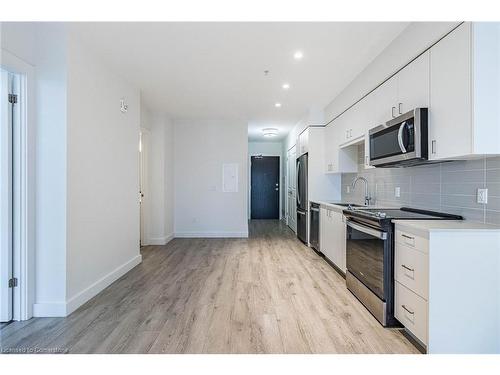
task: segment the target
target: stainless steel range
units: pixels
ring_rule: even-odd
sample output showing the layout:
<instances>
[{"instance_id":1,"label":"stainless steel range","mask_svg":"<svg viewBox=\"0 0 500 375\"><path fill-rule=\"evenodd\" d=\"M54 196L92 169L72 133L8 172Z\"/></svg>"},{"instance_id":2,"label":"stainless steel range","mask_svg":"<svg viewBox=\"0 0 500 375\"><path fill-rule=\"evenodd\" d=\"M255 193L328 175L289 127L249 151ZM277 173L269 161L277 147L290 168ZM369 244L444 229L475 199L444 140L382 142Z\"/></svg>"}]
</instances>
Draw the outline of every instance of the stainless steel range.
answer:
<instances>
[{"instance_id":1,"label":"stainless steel range","mask_svg":"<svg viewBox=\"0 0 500 375\"><path fill-rule=\"evenodd\" d=\"M346 246L346 262L347 266L346 281L347 287L365 306L377 319L383 326L395 326L400 325L394 317L394 271L393 267L394 259L394 225L391 220L462 220L461 216L447 214L408 208L404 207L400 209L375 209L371 208L353 209L347 209L343 211L347 219Z\"/></svg>"}]
</instances>

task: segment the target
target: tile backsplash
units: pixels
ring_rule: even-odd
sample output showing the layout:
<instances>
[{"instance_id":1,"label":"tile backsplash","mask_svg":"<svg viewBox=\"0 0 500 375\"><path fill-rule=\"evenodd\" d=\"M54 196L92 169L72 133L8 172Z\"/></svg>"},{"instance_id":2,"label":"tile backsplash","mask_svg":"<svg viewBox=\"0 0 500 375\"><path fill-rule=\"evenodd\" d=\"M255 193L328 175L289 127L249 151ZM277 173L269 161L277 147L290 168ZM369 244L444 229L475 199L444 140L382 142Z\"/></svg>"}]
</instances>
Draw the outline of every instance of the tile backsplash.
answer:
<instances>
[{"instance_id":1,"label":"tile backsplash","mask_svg":"<svg viewBox=\"0 0 500 375\"><path fill-rule=\"evenodd\" d=\"M500 225L500 157L461 161L455 161L437 164L405 168L377 168L365 170L362 164L358 166L358 173L348 173L342 174L342 200L357 203L364 203L364 187L362 183L358 183L355 190L347 194L347 188L356 176L364 176L369 182L369 191L373 199L372 203L378 206L397 207L405 206L463 215L468 220ZM477 203L477 188L488 188L488 204ZM359 160L364 160L364 146L359 146ZM396 197L395 191L398 186L400 190L400 197Z\"/></svg>"}]
</instances>

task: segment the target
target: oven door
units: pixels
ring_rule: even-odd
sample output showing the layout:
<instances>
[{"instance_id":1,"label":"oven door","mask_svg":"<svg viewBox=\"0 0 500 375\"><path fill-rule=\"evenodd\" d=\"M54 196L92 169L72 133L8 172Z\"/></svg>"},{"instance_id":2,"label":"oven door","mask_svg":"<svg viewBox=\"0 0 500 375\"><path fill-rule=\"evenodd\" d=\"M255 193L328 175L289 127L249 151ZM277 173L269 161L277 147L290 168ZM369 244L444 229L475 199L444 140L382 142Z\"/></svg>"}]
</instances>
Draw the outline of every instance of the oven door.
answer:
<instances>
[{"instance_id":1,"label":"oven door","mask_svg":"<svg viewBox=\"0 0 500 375\"><path fill-rule=\"evenodd\" d=\"M350 220L347 221L346 245L346 252L347 270L352 274L383 301L386 301L384 282L385 278L384 271L384 261L390 240L388 237L388 233Z\"/></svg>"},{"instance_id":2,"label":"oven door","mask_svg":"<svg viewBox=\"0 0 500 375\"><path fill-rule=\"evenodd\" d=\"M418 108L394 119L369 131L370 164L374 166L388 166L404 162L427 159L427 110L423 108Z\"/></svg>"}]
</instances>

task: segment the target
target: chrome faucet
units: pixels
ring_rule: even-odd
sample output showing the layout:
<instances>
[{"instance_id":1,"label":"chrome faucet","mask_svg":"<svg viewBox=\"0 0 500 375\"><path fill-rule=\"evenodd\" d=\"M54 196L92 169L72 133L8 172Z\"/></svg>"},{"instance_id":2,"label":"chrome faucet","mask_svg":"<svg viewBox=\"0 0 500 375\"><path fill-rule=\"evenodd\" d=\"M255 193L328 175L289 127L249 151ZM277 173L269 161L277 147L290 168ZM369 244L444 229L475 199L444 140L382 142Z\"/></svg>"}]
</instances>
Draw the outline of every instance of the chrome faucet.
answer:
<instances>
[{"instance_id":1,"label":"chrome faucet","mask_svg":"<svg viewBox=\"0 0 500 375\"><path fill-rule=\"evenodd\" d=\"M352 189L354 190L357 182L360 180L364 182L365 184L365 206L367 206L369 205L372 198L370 197L368 183L367 179L361 176L357 176L359 177L354 178L351 185L352 185Z\"/></svg>"}]
</instances>

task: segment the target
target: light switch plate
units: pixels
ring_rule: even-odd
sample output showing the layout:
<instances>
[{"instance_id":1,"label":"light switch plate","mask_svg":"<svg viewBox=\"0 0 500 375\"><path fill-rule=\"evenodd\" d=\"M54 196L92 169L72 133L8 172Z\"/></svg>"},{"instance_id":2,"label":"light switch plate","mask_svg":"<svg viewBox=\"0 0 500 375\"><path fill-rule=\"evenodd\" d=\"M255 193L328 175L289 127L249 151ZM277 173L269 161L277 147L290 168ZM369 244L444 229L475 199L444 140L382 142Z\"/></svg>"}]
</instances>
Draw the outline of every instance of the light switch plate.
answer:
<instances>
[{"instance_id":1,"label":"light switch plate","mask_svg":"<svg viewBox=\"0 0 500 375\"><path fill-rule=\"evenodd\" d=\"M395 197L399 198L400 196L400 187L395 187Z\"/></svg>"},{"instance_id":2,"label":"light switch plate","mask_svg":"<svg viewBox=\"0 0 500 375\"><path fill-rule=\"evenodd\" d=\"M346 187L346 193L349 194L350 192L350 187L348 184Z\"/></svg>"},{"instance_id":3,"label":"light switch plate","mask_svg":"<svg viewBox=\"0 0 500 375\"><path fill-rule=\"evenodd\" d=\"M487 204L488 198L488 189L484 188L481 188L477 189L477 203L482 204Z\"/></svg>"}]
</instances>

